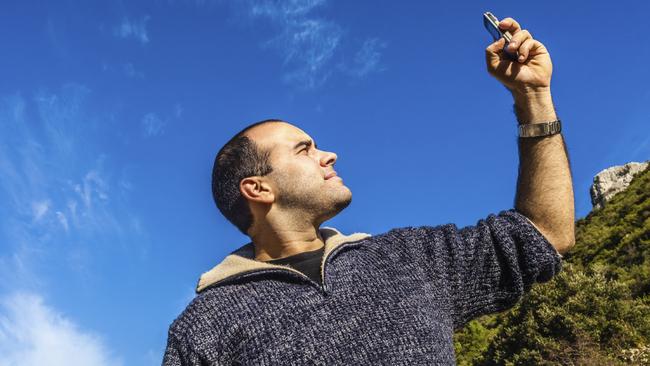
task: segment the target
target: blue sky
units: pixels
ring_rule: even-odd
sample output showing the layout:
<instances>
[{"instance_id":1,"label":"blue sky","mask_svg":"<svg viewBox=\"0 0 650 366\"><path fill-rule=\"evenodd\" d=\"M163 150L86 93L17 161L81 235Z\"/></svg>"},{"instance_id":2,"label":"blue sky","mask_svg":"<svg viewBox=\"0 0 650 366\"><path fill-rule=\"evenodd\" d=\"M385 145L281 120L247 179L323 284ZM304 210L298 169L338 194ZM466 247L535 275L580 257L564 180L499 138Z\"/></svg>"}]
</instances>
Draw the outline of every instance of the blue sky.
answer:
<instances>
[{"instance_id":1,"label":"blue sky","mask_svg":"<svg viewBox=\"0 0 650 366\"><path fill-rule=\"evenodd\" d=\"M583 217L592 209L588 191L594 175L607 167L650 158L650 26L647 20L650 8L646 2L551 1L543 2L418 2L307 0L281 1L200 1L102 2L5 2L0 17L0 355L0 364L159 365L164 350L168 326L191 299L198 276L247 240L218 213L210 194L210 173L215 152L235 133L248 124L268 117L290 120L311 135L321 148L338 153L337 170L353 193L353 204L327 224L346 232L380 233L395 227L445 224L472 225L489 214L513 207L518 164L516 126L509 92L485 72L484 49L491 42L480 17L488 9L500 18L513 16L549 49L555 66L551 89L570 155L578 217Z\"/></svg>"}]
</instances>

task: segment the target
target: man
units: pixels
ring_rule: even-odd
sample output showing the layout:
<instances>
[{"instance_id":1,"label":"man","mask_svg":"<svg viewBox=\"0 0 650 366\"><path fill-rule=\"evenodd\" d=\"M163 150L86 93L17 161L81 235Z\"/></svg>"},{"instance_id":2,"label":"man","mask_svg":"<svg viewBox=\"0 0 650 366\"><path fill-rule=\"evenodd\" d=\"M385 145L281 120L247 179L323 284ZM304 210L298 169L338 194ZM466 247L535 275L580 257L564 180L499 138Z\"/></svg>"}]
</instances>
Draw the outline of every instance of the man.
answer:
<instances>
[{"instance_id":1,"label":"man","mask_svg":"<svg viewBox=\"0 0 650 366\"><path fill-rule=\"evenodd\" d=\"M200 276L196 297L170 327L163 365L278 365L455 364L452 331L475 317L509 308L536 282L547 281L560 270L560 255L574 244L574 210L572 184L567 154L561 133L535 131L536 124L557 120L551 100L550 87L552 64L546 48L510 17L498 24L513 35L507 51L521 57L515 62L505 56L503 38L486 48L487 70L512 92L518 122L534 137L519 137L520 166L515 208L490 215L473 226L458 229L454 224L400 228L375 236L360 233L344 235L334 229L319 227L351 203L351 193L334 171L337 154L319 150L312 138L292 124L276 120L263 121L248 127L234 137L218 152L213 171L213 193L218 207L226 217L253 241L228 255L218 266Z\"/></svg>"}]
</instances>

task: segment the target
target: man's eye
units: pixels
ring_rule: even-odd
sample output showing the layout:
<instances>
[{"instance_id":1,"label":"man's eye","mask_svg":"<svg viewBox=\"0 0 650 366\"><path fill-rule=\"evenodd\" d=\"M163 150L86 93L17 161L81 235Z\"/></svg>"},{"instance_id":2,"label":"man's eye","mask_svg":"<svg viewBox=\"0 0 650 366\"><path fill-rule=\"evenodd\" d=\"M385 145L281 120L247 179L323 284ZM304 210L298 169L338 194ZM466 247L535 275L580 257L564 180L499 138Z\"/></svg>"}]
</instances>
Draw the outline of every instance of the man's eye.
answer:
<instances>
[{"instance_id":1,"label":"man's eye","mask_svg":"<svg viewBox=\"0 0 650 366\"><path fill-rule=\"evenodd\" d=\"M307 153L309 148L305 147L307 148L303 148L300 152L307 151Z\"/></svg>"}]
</instances>

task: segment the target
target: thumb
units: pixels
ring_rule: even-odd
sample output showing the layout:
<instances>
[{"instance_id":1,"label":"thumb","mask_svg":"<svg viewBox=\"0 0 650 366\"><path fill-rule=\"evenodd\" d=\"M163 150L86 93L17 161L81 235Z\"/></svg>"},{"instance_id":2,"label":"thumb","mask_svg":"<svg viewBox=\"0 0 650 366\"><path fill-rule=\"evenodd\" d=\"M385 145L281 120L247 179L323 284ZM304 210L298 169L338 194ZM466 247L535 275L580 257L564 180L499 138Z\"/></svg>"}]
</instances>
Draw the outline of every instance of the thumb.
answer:
<instances>
[{"instance_id":1,"label":"thumb","mask_svg":"<svg viewBox=\"0 0 650 366\"><path fill-rule=\"evenodd\" d=\"M489 65L493 65L497 64L500 60L500 55L503 51L505 44L505 39L501 37L496 41L489 45L486 49L486 60Z\"/></svg>"}]
</instances>

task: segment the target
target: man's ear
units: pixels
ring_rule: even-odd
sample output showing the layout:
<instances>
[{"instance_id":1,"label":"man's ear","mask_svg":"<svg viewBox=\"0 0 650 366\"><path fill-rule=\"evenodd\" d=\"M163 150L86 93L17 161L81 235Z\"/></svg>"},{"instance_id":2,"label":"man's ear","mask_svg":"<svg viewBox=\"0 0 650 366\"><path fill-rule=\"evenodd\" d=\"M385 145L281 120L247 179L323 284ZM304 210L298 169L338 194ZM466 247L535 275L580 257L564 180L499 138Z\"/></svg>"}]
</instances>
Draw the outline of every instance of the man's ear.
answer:
<instances>
[{"instance_id":1,"label":"man's ear","mask_svg":"<svg viewBox=\"0 0 650 366\"><path fill-rule=\"evenodd\" d=\"M256 176L244 178L240 182L240 191L243 196L249 201L253 202L266 203L274 203L274 194L271 185L262 177Z\"/></svg>"}]
</instances>

